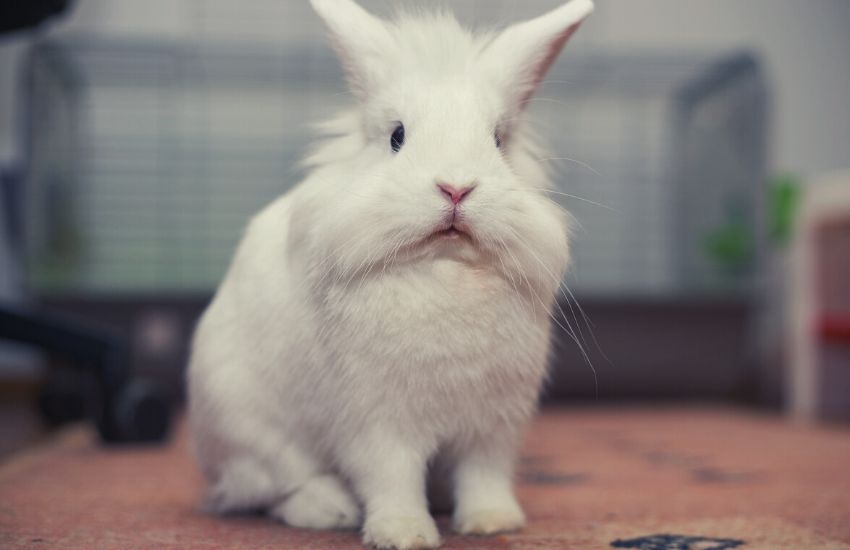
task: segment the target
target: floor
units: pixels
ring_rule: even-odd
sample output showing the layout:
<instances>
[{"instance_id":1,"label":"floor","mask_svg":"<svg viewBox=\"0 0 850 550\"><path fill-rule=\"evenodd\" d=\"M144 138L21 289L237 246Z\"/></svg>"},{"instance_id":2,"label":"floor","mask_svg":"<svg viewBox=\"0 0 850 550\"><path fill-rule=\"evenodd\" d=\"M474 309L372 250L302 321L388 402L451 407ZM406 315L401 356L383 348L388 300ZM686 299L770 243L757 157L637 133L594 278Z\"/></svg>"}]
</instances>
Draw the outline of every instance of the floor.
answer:
<instances>
[{"instance_id":1,"label":"floor","mask_svg":"<svg viewBox=\"0 0 850 550\"><path fill-rule=\"evenodd\" d=\"M455 537L447 531L447 518L440 518L447 549L637 548L644 549L850 549L850 428L793 426L778 419L738 410L709 408L646 409L549 410L538 418L528 435L519 474L519 495L529 517L529 526L521 533L490 538ZM88 430L76 427L33 449L13 456L0 465L0 546L74 549L199 548L359 548L358 535L352 532L322 533L290 529L261 517L215 518L202 514L196 505L203 485L187 451L184 429L179 428L168 447L103 449Z\"/></svg>"}]
</instances>

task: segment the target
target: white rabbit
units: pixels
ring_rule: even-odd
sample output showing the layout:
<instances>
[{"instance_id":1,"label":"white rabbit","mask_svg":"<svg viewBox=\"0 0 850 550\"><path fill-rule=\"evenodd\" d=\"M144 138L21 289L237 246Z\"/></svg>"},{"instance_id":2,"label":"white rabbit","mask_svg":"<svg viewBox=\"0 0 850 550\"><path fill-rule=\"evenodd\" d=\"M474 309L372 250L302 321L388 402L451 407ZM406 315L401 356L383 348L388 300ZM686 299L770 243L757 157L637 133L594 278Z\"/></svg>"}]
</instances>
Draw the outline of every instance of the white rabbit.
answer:
<instances>
[{"instance_id":1,"label":"white rabbit","mask_svg":"<svg viewBox=\"0 0 850 550\"><path fill-rule=\"evenodd\" d=\"M454 530L464 534L488 534L519 529L526 520L513 492L512 477L520 434L534 411L546 368L554 297L568 260L567 224L563 212L543 193L551 183L521 121L524 107L564 44L593 8L591 0L575 0L543 16L491 34L471 34L447 14L404 16L390 22L369 14L351 0L311 0L327 25L358 104L324 127L326 136L306 162L312 171L305 180L260 212L250 223L224 281L197 328L188 376L191 427L198 459L209 484L207 506L220 513L258 508L292 526L321 529L362 527L364 543L381 548L434 548L441 540L428 508L427 481L451 487Z\"/></svg>"}]
</instances>

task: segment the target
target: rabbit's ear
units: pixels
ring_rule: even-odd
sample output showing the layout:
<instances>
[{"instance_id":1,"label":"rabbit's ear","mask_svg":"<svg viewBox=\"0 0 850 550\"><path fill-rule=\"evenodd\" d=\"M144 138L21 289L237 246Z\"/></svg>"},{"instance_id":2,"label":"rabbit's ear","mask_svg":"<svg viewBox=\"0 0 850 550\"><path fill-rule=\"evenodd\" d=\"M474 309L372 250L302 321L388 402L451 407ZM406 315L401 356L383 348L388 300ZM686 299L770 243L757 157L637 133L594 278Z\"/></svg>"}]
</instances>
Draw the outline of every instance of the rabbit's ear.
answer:
<instances>
[{"instance_id":1,"label":"rabbit's ear","mask_svg":"<svg viewBox=\"0 0 850 550\"><path fill-rule=\"evenodd\" d=\"M594 6L592 0L572 0L566 4L539 17L510 26L495 38L485 51L485 63L488 63L496 77L498 86L508 95L508 104L517 111L522 110L538 87L565 44L584 20L593 10Z\"/></svg>"},{"instance_id":2,"label":"rabbit's ear","mask_svg":"<svg viewBox=\"0 0 850 550\"><path fill-rule=\"evenodd\" d=\"M352 0L311 0L312 7L323 20L330 32L332 42L348 78L350 87L355 94L363 98L380 84L383 62L391 45L391 37L383 20L369 13Z\"/></svg>"}]
</instances>

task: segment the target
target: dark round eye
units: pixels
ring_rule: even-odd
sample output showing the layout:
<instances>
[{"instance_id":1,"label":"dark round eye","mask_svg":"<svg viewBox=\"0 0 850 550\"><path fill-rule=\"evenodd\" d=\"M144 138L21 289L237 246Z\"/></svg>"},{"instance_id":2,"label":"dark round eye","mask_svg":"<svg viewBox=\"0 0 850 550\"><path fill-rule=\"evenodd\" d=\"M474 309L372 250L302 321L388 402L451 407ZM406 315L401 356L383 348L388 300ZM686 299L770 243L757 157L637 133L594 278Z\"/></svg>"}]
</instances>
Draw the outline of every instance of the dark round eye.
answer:
<instances>
[{"instance_id":1,"label":"dark round eye","mask_svg":"<svg viewBox=\"0 0 850 550\"><path fill-rule=\"evenodd\" d=\"M404 144L405 136L405 129L403 124L400 122L393 132L391 136L390 144L393 151L398 152Z\"/></svg>"},{"instance_id":2,"label":"dark round eye","mask_svg":"<svg viewBox=\"0 0 850 550\"><path fill-rule=\"evenodd\" d=\"M502 145L502 138L499 132L495 130L494 135L494 140L497 148L501 149Z\"/></svg>"}]
</instances>

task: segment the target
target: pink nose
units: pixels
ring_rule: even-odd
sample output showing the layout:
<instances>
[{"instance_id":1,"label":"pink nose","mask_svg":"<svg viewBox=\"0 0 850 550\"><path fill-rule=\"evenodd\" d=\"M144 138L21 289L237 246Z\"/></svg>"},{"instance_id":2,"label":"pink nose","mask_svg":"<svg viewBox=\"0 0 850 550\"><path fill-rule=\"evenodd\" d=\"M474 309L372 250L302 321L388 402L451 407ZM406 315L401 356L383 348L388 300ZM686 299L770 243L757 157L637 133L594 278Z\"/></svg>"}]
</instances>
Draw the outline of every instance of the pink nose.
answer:
<instances>
[{"instance_id":1,"label":"pink nose","mask_svg":"<svg viewBox=\"0 0 850 550\"><path fill-rule=\"evenodd\" d=\"M456 205L462 201L471 193L475 186L470 186L459 188L449 184L443 183L437 183L437 187L439 188L443 195Z\"/></svg>"}]
</instances>

